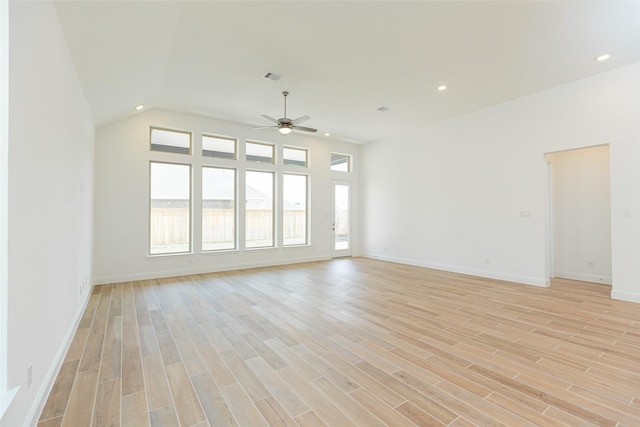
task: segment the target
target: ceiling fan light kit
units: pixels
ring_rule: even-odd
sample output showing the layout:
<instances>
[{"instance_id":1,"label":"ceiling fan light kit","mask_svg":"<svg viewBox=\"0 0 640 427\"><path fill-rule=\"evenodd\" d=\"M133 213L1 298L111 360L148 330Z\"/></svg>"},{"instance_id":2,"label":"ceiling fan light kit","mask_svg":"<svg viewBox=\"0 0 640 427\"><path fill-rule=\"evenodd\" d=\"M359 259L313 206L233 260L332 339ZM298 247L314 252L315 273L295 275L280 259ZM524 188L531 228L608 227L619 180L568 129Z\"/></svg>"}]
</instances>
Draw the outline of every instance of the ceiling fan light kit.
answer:
<instances>
[{"instance_id":1,"label":"ceiling fan light kit","mask_svg":"<svg viewBox=\"0 0 640 427\"><path fill-rule=\"evenodd\" d=\"M283 91L282 93L284 97L284 116L277 120L271 117L266 115L262 115L262 117L274 123L274 126L267 126L255 128L255 129L272 128L277 128L281 134L286 135L290 133L294 130L309 132L317 132L317 129L307 127L299 126L299 124L305 121L310 119L310 117L305 115L292 120L286 117L286 99L289 94L289 91Z\"/></svg>"}]
</instances>

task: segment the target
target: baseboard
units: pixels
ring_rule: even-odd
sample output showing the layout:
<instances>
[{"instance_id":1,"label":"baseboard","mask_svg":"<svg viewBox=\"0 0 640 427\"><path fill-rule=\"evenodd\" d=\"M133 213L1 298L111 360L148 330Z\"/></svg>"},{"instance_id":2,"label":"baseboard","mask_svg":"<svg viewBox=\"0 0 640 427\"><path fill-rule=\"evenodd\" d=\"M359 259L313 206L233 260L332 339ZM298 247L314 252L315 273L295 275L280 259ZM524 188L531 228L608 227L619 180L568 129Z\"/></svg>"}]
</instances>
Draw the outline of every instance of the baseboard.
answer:
<instances>
[{"instance_id":1,"label":"baseboard","mask_svg":"<svg viewBox=\"0 0 640 427\"><path fill-rule=\"evenodd\" d=\"M612 284L612 278L609 276L603 276L587 274L580 273L566 272L554 272L555 277L588 282L605 284L610 285Z\"/></svg>"},{"instance_id":2,"label":"baseboard","mask_svg":"<svg viewBox=\"0 0 640 427\"><path fill-rule=\"evenodd\" d=\"M611 298L613 299L631 302L636 303L640 303L640 293L629 292L612 290L611 294Z\"/></svg>"},{"instance_id":3,"label":"baseboard","mask_svg":"<svg viewBox=\"0 0 640 427\"><path fill-rule=\"evenodd\" d=\"M417 260L384 256L383 255L367 253L362 255L364 257L397 263L427 268L454 273L462 274L491 279L518 283L528 285L542 287L549 287L548 281L544 278L529 277L484 270L474 269L458 266L426 262L421 260Z\"/></svg>"},{"instance_id":4,"label":"baseboard","mask_svg":"<svg viewBox=\"0 0 640 427\"><path fill-rule=\"evenodd\" d=\"M51 391L60 369L63 363L72 341L78 326L86 309L92 290L89 288L85 294L85 299L77 313L71 326L67 332L57 353L54 360L45 376L41 386L25 419L24 427L34 427L36 426L47 399Z\"/></svg>"},{"instance_id":5,"label":"baseboard","mask_svg":"<svg viewBox=\"0 0 640 427\"><path fill-rule=\"evenodd\" d=\"M242 263L229 264L212 266L212 265L194 268L195 267L169 270L153 271L149 272L119 275L103 276L98 276L94 278L94 284L98 285L139 280L146 280L197 274L201 274L254 268L293 264L309 262L326 261L332 258L325 256L314 256L312 257L305 257L282 260L283 259L260 262Z\"/></svg>"}]
</instances>

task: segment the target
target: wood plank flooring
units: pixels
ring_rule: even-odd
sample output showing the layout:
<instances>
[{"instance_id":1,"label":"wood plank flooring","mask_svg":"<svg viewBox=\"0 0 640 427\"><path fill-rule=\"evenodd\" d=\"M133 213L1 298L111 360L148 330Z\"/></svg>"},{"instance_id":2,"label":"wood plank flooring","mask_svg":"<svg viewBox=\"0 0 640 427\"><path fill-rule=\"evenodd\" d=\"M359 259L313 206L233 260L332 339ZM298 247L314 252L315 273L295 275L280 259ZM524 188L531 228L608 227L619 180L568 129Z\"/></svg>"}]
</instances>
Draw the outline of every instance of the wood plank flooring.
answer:
<instances>
[{"instance_id":1,"label":"wood plank flooring","mask_svg":"<svg viewBox=\"0 0 640 427\"><path fill-rule=\"evenodd\" d=\"M550 288L539 288L360 258L351 258L322 262L96 286L39 421L38 427L69 426L410 426L640 426L640 304L611 300L609 286L556 279Z\"/></svg>"}]
</instances>

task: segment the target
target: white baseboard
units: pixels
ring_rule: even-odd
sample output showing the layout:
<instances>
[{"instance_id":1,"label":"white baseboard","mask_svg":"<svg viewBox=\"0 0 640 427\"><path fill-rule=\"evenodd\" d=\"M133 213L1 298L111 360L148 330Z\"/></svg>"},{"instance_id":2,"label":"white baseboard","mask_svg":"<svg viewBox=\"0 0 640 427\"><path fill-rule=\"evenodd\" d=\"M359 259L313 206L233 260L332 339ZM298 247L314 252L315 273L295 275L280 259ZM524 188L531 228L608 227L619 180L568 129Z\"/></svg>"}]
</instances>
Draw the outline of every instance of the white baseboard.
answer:
<instances>
[{"instance_id":1,"label":"white baseboard","mask_svg":"<svg viewBox=\"0 0 640 427\"><path fill-rule=\"evenodd\" d=\"M554 272L555 277L588 282L605 284L610 285L612 284L612 278L609 276L604 276L587 274L570 272Z\"/></svg>"},{"instance_id":2,"label":"white baseboard","mask_svg":"<svg viewBox=\"0 0 640 427\"><path fill-rule=\"evenodd\" d=\"M68 351L78 326L82 318L92 292L92 288L88 288L85 294L85 299L78 311L72 324L66 334L58 350L50 367L45 376L41 386L34 399L31 407L25 419L24 427L34 427L36 426L47 399L51 391L60 369Z\"/></svg>"},{"instance_id":3,"label":"white baseboard","mask_svg":"<svg viewBox=\"0 0 640 427\"><path fill-rule=\"evenodd\" d=\"M611 294L611 298L613 299L631 302L638 303L640 303L640 293L637 293L621 291L612 290Z\"/></svg>"},{"instance_id":4,"label":"white baseboard","mask_svg":"<svg viewBox=\"0 0 640 427\"><path fill-rule=\"evenodd\" d=\"M544 277L540 278L515 275L486 270L472 269L464 267L433 263L416 260L392 257L376 254L367 253L362 255L364 257L397 263L427 268L449 272L474 276L523 284L541 287L549 287L548 281Z\"/></svg>"},{"instance_id":5,"label":"white baseboard","mask_svg":"<svg viewBox=\"0 0 640 427\"><path fill-rule=\"evenodd\" d=\"M105 276L98 276L94 278L94 284L98 285L130 281L156 279L170 277L218 272L254 268L284 265L328 260L332 258L325 256L313 256L311 257L303 257L283 260L283 259L260 262L241 263L218 265L212 265L200 267L190 267L170 270L166 270L129 274Z\"/></svg>"}]
</instances>

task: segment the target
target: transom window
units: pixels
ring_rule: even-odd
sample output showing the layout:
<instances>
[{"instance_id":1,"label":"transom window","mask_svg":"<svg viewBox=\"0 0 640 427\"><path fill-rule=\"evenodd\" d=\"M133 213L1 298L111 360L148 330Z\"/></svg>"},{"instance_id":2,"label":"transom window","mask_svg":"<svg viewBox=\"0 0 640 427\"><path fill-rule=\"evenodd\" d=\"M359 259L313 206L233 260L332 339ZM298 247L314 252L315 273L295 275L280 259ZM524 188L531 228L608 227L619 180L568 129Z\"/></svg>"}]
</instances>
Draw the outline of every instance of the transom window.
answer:
<instances>
[{"instance_id":1,"label":"transom window","mask_svg":"<svg viewBox=\"0 0 640 427\"><path fill-rule=\"evenodd\" d=\"M246 142L246 160L248 161L264 163L274 163L274 145L262 143L252 142Z\"/></svg>"},{"instance_id":2,"label":"transom window","mask_svg":"<svg viewBox=\"0 0 640 427\"><path fill-rule=\"evenodd\" d=\"M174 153L187 154L191 154L191 146L192 136L190 132L178 131L151 127L151 131L150 140L151 144L150 149L153 151L158 151Z\"/></svg>"},{"instance_id":3,"label":"transom window","mask_svg":"<svg viewBox=\"0 0 640 427\"><path fill-rule=\"evenodd\" d=\"M307 150L298 148L288 147L283 147L283 161L284 165L293 165L298 166L307 167Z\"/></svg>"},{"instance_id":4,"label":"transom window","mask_svg":"<svg viewBox=\"0 0 640 427\"><path fill-rule=\"evenodd\" d=\"M202 138L202 156L231 159L236 159L236 140L232 138L218 137L217 136L203 135Z\"/></svg>"},{"instance_id":5,"label":"transom window","mask_svg":"<svg viewBox=\"0 0 640 427\"><path fill-rule=\"evenodd\" d=\"M335 153L331 153L331 171L351 172L351 157L350 155Z\"/></svg>"}]
</instances>

